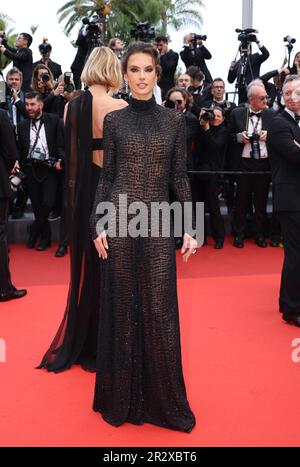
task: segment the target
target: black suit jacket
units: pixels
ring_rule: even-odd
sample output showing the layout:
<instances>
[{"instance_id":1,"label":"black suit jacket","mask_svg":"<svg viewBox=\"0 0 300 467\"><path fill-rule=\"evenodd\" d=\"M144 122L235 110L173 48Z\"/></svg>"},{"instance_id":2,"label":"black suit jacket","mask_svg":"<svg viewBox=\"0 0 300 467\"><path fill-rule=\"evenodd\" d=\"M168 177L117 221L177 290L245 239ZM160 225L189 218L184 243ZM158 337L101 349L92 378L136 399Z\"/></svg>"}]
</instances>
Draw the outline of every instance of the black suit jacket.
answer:
<instances>
[{"instance_id":1,"label":"black suit jacket","mask_svg":"<svg viewBox=\"0 0 300 467\"><path fill-rule=\"evenodd\" d=\"M32 66L33 62L32 57L32 53L31 49L27 48L23 48L17 49L10 47L4 39L3 44L6 48L6 51L4 53L7 57L13 60L13 66L18 68L23 74L23 80L22 89L25 93L30 90L30 85L32 73Z\"/></svg>"},{"instance_id":2,"label":"black suit jacket","mask_svg":"<svg viewBox=\"0 0 300 467\"><path fill-rule=\"evenodd\" d=\"M9 175L12 169L17 158L17 151L13 129L6 111L0 109L0 198L9 198L12 193L10 186L9 179Z\"/></svg>"},{"instance_id":3,"label":"black suit jacket","mask_svg":"<svg viewBox=\"0 0 300 467\"><path fill-rule=\"evenodd\" d=\"M161 55L160 60L160 64L162 68L162 74L160 79L158 83L159 87L166 92L174 86L174 74L175 74L179 58L179 54L171 50L170 50L165 54Z\"/></svg>"},{"instance_id":4,"label":"black suit jacket","mask_svg":"<svg viewBox=\"0 0 300 467\"><path fill-rule=\"evenodd\" d=\"M53 158L57 160L60 159L64 160L64 144L63 127L62 122L57 115L43 112L43 119L49 153L49 157ZM27 158L29 150L30 144L30 119L26 119L18 125L18 139L19 159L22 163Z\"/></svg>"},{"instance_id":5,"label":"black suit jacket","mask_svg":"<svg viewBox=\"0 0 300 467\"><path fill-rule=\"evenodd\" d=\"M290 114L283 110L273 121L269 132L267 145L269 153L272 175L273 186L274 206L274 211L300 211L300 147L294 142L297 141L300 145L300 127Z\"/></svg>"},{"instance_id":6,"label":"black suit jacket","mask_svg":"<svg viewBox=\"0 0 300 467\"><path fill-rule=\"evenodd\" d=\"M248 61L245 73L246 83L248 84L254 79L258 78L260 74L260 68L262 63L267 60L270 54L266 47L261 47L261 53L249 54ZM228 83L233 83L237 77L238 72L240 63L239 59L235 64L234 69L229 69L228 78ZM251 63L251 68L250 66Z\"/></svg>"},{"instance_id":7,"label":"black suit jacket","mask_svg":"<svg viewBox=\"0 0 300 467\"><path fill-rule=\"evenodd\" d=\"M59 80L58 79L62 74L62 72L61 65L49 59L48 62L48 67L52 73L55 80ZM33 63L33 69L38 65L43 64L44 66L44 62L42 60L36 61L38 62Z\"/></svg>"},{"instance_id":8,"label":"black suit jacket","mask_svg":"<svg viewBox=\"0 0 300 467\"><path fill-rule=\"evenodd\" d=\"M78 37L76 41L76 44L78 47L74 60L71 66L71 70L74 72L75 71L80 71L80 73L83 69L88 52L89 48L88 40L87 36L83 36L82 32L80 30Z\"/></svg>"},{"instance_id":9,"label":"black suit jacket","mask_svg":"<svg viewBox=\"0 0 300 467\"><path fill-rule=\"evenodd\" d=\"M238 107L232 111L231 116L230 125L229 125L231 136L231 141L229 159L229 169L234 170L239 170L242 159L242 155L244 148L244 143L237 142L238 134L248 130L249 118L250 111L248 107ZM262 130L266 130L269 131L270 125L276 114L275 112L269 109L262 110Z\"/></svg>"},{"instance_id":10,"label":"black suit jacket","mask_svg":"<svg viewBox=\"0 0 300 467\"><path fill-rule=\"evenodd\" d=\"M193 65L198 66L205 76L205 80L208 84L212 82L212 77L204 60L208 60L212 58L212 55L204 45L195 49L191 49L190 47L185 46L183 51L180 52L181 58L187 68Z\"/></svg>"}]
</instances>

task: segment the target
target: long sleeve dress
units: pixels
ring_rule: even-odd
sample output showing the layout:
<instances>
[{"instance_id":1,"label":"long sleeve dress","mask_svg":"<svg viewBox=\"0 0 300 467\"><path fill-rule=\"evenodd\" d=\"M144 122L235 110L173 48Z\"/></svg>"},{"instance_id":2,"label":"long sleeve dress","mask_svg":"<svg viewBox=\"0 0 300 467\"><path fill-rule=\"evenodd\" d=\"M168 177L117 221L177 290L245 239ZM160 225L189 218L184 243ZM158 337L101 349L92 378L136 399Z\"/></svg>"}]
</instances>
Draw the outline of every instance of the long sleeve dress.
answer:
<instances>
[{"instance_id":1,"label":"long sleeve dress","mask_svg":"<svg viewBox=\"0 0 300 467\"><path fill-rule=\"evenodd\" d=\"M101 288L96 380L93 409L102 414L103 419L116 427L126 422L136 424L149 423L172 429L190 432L196 423L188 403L182 369L177 295L176 264L174 241L173 237L129 236L108 236L108 259L100 261L101 273ZM127 203L143 201L150 209L150 203L169 201L169 184L179 202L191 202L191 193L186 171L185 126L184 117L173 110L160 107L153 98L148 101L131 99L128 107L108 114L104 122L104 170L98 186L91 223L93 238L97 238L96 227L99 217L96 213L96 206L103 201L110 201L116 208L117 233L120 223L120 207L119 194L127 195ZM133 220L129 213L128 220Z\"/></svg>"}]
</instances>

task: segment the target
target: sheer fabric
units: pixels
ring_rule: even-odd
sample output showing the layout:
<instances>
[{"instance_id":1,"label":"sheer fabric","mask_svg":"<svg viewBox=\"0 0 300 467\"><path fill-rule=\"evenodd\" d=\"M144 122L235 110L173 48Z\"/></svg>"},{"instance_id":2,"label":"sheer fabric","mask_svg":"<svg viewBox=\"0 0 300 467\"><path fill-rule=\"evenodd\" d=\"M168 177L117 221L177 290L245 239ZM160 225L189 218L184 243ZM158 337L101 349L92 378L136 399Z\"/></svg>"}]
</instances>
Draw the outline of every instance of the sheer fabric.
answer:
<instances>
[{"instance_id":1,"label":"sheer fabric","mask_svg":"<svg viewBox=\"0 0 300 467\"><path fill-rule=\"evenodd\" d=\"M69 368L75 363L80 363L86 370L95 371L99 302L100 273L99 266L99 258L90 235L89 220L95 193L101 171L100 167L92 163L92 94L87 91L69 103L65 126L66 146L66 172L68 192L68 218L70 242L70 283L67 304L63 319L50 347L44 356L38 368L45 368L50 371L59 372Z\"/></svg>"},{"instance_id":2,"label":"sheer fabric","mask_svg":"<svg viewBox=\"0 0 300 467\"><path fill-rule=\"evenodd\" d=\"M109 238L108 260L100 260L101 288L96 380L93 409L101 413L108 423L118 426L127 421L137 425L146 422L164 427L188 432L192 430L195 420L188 403L182 370L177 296L174 238L160 236L156 238L135 238L118 236ZM149 208L151 202L169 201L169 189L170 183L176 197L180 202L191 201L190 187L186 172L185 128L183 116L174 111L157 106L153 97L150 101L139 101L132 99L128 107L108 114L105 119L104 130L104 169L97 190L91 223L93 238L97 237L96 227L99 217L96 213L97 204L102 201L111 201L116 208L117 232L119 227L119 194L126 194L128 202L143 201Z\"/></svg>"}]
</instances>

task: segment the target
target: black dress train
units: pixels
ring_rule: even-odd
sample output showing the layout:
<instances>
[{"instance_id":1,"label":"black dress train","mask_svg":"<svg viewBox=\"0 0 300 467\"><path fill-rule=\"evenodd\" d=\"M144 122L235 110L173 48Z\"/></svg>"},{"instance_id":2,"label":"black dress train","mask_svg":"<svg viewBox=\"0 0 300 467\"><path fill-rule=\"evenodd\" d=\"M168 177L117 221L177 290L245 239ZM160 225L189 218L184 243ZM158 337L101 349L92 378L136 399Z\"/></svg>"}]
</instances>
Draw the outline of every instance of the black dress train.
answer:
<instances>
[{"instance_id":1,"label":"black dress train","mask_svg":"<svg viewBox=\"0 0 300 467\"><path fill-rule=\"evenodd\" d=\"M188 403L182 370L178 310L174 237L164 238L160 235L156 238L138 236L137 238L116 236L108 238L108 260L100 260L101 288L96 380L93 409L99 411L107 422L115 426L128 422L135 424L150 423L172 429L190 432L196 421ZM119 224L119 194L126 194L128 204L140 200L149 207L151 202L169 201L169 189L170 183L176 197L180 202L191 201L190 187L186 172L185 126L184 117L175 111L158 106L153 97L150 101L131 100L128 107L108 114L104 122L104 169L97 190L91 223L93 238L97 237L95 226L99 219L95 212L99 201L111 201L116 208L117 233Z\"/></svg>"},{"instance_id":2,"label":"black dress train","mask_svg":"<svg viewBox=\"0 0 300 467\"><path fill-rule=\"evenodd\" d=\"M74 364L80 364L86 370L95 371L96 360L100 281L99 258L92 240L89 225L89 218L92 210L94 198L102 168L92 163L92 93L86 91L69 103L65 127L66 153L66 173L68 226L70 243L70 283L66 309L60 326L49 348L45 354L38 368L45 368L49 371L60 372L69 368Z\"/></svg>"}]
</instances>

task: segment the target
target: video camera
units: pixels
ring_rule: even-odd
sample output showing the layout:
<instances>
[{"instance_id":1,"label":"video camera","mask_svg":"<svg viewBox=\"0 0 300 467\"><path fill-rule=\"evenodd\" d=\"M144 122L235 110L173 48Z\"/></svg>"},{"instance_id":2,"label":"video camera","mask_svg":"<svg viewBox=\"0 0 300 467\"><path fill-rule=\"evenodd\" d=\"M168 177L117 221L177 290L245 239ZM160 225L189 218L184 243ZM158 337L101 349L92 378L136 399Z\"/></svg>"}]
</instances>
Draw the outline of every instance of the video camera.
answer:
<instances>
[{"instance_id":1,"label":"video camera","mask_svg":"<svg viewBox=\"0 0 300 467\"><path fill-rule=\"evenodd\" d=\"M289 35L285 37L284 36L283 41L289 43L287 44L292 44L296 43L296 39Z\"/></svg>"},{"instance_id":2,"label":"video camera","mask_svg":"<svg viewBox=\"0 0 300 467\"><path fill-rule=\"evenodd\" d=\"M192 41L194 42L201 41L206 41L207 39L207 35L200 35L193 33L191 33L190 36L192 37Z\"/></svg>"},{"instance_id":3,"label":"video camera","mask_svg":"<svg viewBox=\"0 0 300 467\"><path fill-rule=\"evenodd\" d=\"M96 13L91 16L91 20L87 17L83 17L82 19L82 23L87 26L87 31L94 33L99 33L100 16Z\"/></svg>"},{"instance_id":4,"label":"video camera","mask_svg":"<svg viewBox=\"0 0 300 467\"><path fill-rule=\"evenodd\" d=\"M235 30L238 34L239 32L238 39L241 43L241 48L244 49L248 49L248 45L252 42L256 42L257 40L257 36L255 35L259 32L257 30L249 28L245 29L237 29Z\"/></svg>"},{"instance_id":5,"label":"video camera","mask_svg":"<svg viewBox=\"0 0 300 467\"><path fill-rule=\"evenodd\" d=\"M130 37L133 38L138 41L149 42L153 39L155 39L156 35L154 27L150 27L150 23L148 22L141 22L135 21L130 23L131 24L136 27L134 28L136 29L131 29L130 32Z\"/></svg>"}]
</instances>

